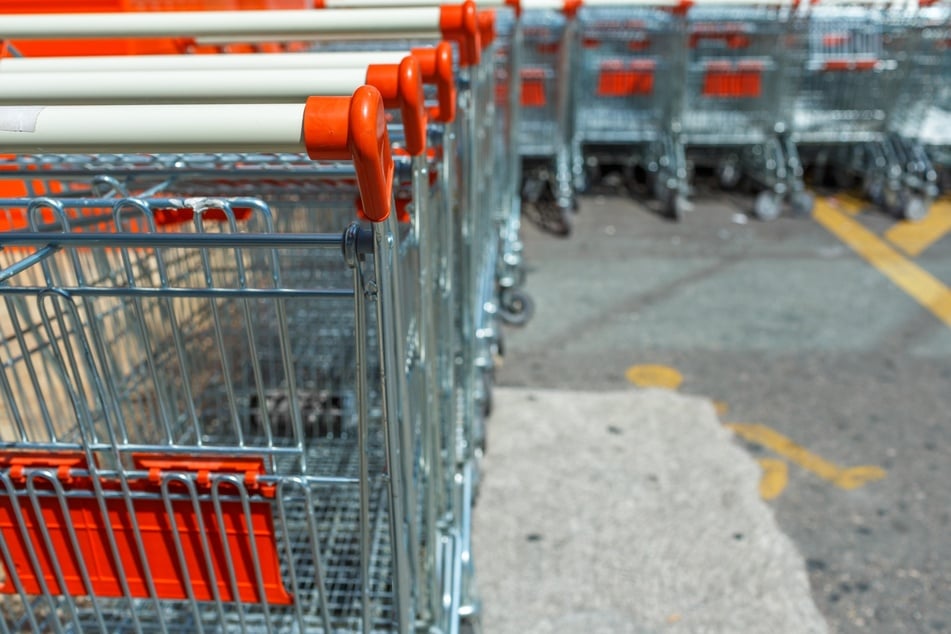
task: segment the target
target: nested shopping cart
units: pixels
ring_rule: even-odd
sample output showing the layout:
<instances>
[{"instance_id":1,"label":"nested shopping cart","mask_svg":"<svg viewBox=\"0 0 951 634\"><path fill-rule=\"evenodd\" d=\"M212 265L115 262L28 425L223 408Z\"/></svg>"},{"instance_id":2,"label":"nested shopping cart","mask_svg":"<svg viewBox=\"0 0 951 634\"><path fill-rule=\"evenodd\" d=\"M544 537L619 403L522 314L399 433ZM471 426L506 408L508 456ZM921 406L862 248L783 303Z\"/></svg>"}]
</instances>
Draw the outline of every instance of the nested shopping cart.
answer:
<instances>
[{"instance_id":1,"label":"nested shopping cart","mask_svg":"<svg viewBox=\"0 0 951 634\"><path fill-rule=\"evenodd\" d=\"M381 97L374 88L359 88L352 98L314 98L300 104L235 104L147 106L46 106L18 130L0 132L7 153L4 175L55 181L65 194L3 200L3 261L4 343L0 515L4 629L119 631L411 631L427 614L421 595L426 583L421 540L427 476L420 471L422 438L411 408L413 375L406 371L416 252L392 211L394 174ZM358 194L366 223L352 224ZM256 194L226 196L237 184ZM103 168L120 155L129 158L113 170Z\"/></svg>"},{"instance_id":2,"label":"nested shopping cart","mask_svg":"<svg viewBox=\"0 0 951 634\"><path fill-rule=\"evenodd\" d=\"M557 235L569 235L571 228L571 217L576 205L572 176L571 139L571 114L572 48L574 40L575 15L581 3L547 0L524 0L521 4L520 32L517 37L521 40L519 116L517 131L518 153L522 160L522 188L523 214L543 229Z\"/></svg>"},{"instance_id":3,"label":"nested shopping cart","mask_svg":"<svg viewBox=\"0 0 951 634\"><path fill-rule=\"evenodd\" d=\"M435 536L423 529L425 535L421 538L410 535L408 540L414 552L425 551L426 560L416 563L416 570L431 576L436 569L442 570L441 580L415 579L406 584L399 580L390 579L390 583L408 587L407 592L413 593L412 603L421 607L415 617L421 620L438 619L440 607L447 613L448 627L452 627L453 616L463 610L458 598L462 574L462 562L467 556L467 536L462 533L468 530L467 517L471 500L471 465L463 465L460 472L454 460L444 472L449 474L450 482L444 483L436 476L438 459L432 456L455 456L454 452L445 450L446 437L455 440L459 432L452 415L453 405L448 398L439 398L442 394L439 390L425 389L431 386L432 375L426 375L421 368L436 368L429 355L435 356L436 347L431 338L425 346L420 339L412 338L404 346L410 361L399 367L416 368L405 380L408 385L422 391L414 398L405 390L399 390L400 399L399 404L404 431L400 456L415 456L417 445L430 448L423 453L432 460L418 462L410 458L415 470L422 467L422 471L412 471L417 475L422 472L428 474L430 488L422 487L426 493L415 496L409 490L400 497L408 517L412 516L417 505L413 500L418 499L427 520L419 522L428 527L438 523L445 524L447 517L442 508L423 503L439 497L437 490L445 488L442 497L460 496L461 502L451 510L456 516L449 516L452 525L450 534L443 533ZM422 281L416 288L415 294L410 293L401 300L409 305L421 309L409 317L408 326L419 337L420 330L427 334L434 333L433 322L440 322L436 315L444 316L455 334L452 311L455 307L450 307L443 313L431 313L423 309L425 293L433 291L424 281L438 274L437 257L453 257L451 250L448 256L428 251L426 255L420 254L416 259L422 268L429 270L429 278L420 270L417 276L407 275ZM412 209L421 209L427 194L437 198L440 191L444 202L455 192L448 192L455 184L453 178L448 178L441 172L430 169L431 165L418 162L409 165L409 178L401 177L396 180L401 189L405 185L411 192L410 198L404 198L397 192L397 205L402 197ZM411 434L407 436L405 430L419 428L409 423L425 420L425 416L412 409L426 402L426 408L437 406L441 408L439 412L450 411L448 415L437 416L442 423L449 423L449 428L442 427L437 438L417 439ZM430 233L437 226L440 218L451 218L449 213L434 213L435 218L424 220L420 218L409 228L404 230L404 234L416 238L418 244L425 244L419 239L424 232L424 224L431 223ZM265 164L258 175L262 183L271 183L276 176L280 175L280 169L273 171ZM128 169L129 156L121 156L118 160L104 161L120 172ZM403 240L400 253L411 262L415 261L411 250L407 251L407 245L413 245L413 240ZM240 172L243 177L249 177L247 162L253 163L253 157L241 156L238 164L245 170ZM294 407L279 395L274 406L294 412ZM187 164L193 169L197 167L199 171L210 169L201 165L201 161L192 159ZM450 368L456 365L454 359L441 361L439 367ZM439 148L432 148L440 151L432 153L433 157L453 155ZM409 149L408 140L414 135L403 132L403 144ZM455 298L450 285L445 285L445 296ZM240 185L253 191L260 187L259 183ZM182 191L181 175L176 178L176 191ZM209 184L205 182L197 191L208 191ZM290 183L296 187L301 184L296 176ZM446 225L445 234L454 233L454 229ZM462 485L457 486L454 476L457 472ZM400 377L401 373L390 370L388 375ZM416 532L420 532L419 525L409 522L410 530L415 524ZM402 621L395 629L406 631ZM291 197L301 195L292 187ZM341 400L338 396L333 402L338 408ZM415 288L404 283L403 290ZM397 81L393 83L398 91L401 83ZM111 99L120 99L122 95L114 94ZM436 183L431 182L429 174L435 176ZM258 100L264 94L259 87ZM233 179L225 178L226 182L233 184ZM172 163L177 166L181 161L177 159ZM196 99L195 93L191 93L190 99ZM343 187L344 197L349 188ZM210 90L229 90L218 87ZM349 197L352 205L352 186ZM452 374L447 371L441 376L447 376ZM263 402L259 395L257 403ZM442 605L447 598L450 603ZM438 397L441 402L433 403ZM189 28L194 27L194 23L190 23ZM272 32L267 37L275 37ZM447 335L443 341L451 339ZM441 584L451 584L444 588ZM401 63L399 70L406 65ZM61 100L68 98L60 95ZM413 563L418 561L412 556ZM184 98L180 95L172 98ZM368 72L365 79L370 79ZM438 441L444 444L437 446Z\"/></svg>"},{"instance_id":4,"label":"nested shopping cart","mask_svg":"<svg viewBox=\"0 0 951 634\"><path fill-rule=\"evenodd\" d=\"M914 14L902 16L910 32L908 51L910 63L889 122L890 129L898 140L907 179L916 179L926 188L928 197L932 197L937 188L947 189L951 184L951 151L951 81L951 6L940 3L929 6L920 6ZM945 182L940 182L943 175Z\"/></svg>"},{"instance_id":5,"label":"nested shopping cart","mask_svg":"<svg viewBox=\"0 0 951 634\"><path fill-rule=\"evenodd\" d=\"M679 218L687 207L688 184L685 159L678 131L681 107L684 55L685 8L674 2L600 2L596 0L584 4L578 13L574 90L573 169L576 190L584 190L591 181L598 181L605 166L620 166L628 179L633 179L638 168L646 172L666 213Z\"/></svg>"},{"instance_id":6,"label":"nested shopping cart","mask_svg":"<svg viewBox=\"0 0 951 634\"><path fill-rule=\"evenodd\" d=\"M906 75L911 71L911 58L916 46L917 31L914 27L918 9L902 3L863 6L827 0L802 10L808 11L808 47L794 111L793 131L796 144L821 168L829 166L836 184L846 186L858 180L868 197L891 213L911 218L919 218L927 212L934 185L907 171L908 164L903 160L902 140L894 134L890 121L899 106L899 99Z\"/></svg>"},{"instance_id":7,"label":"nested shopping cart","mask_svg":"<svg viewBox=\"0 0 951 634\"><path fill-rule=\"evenodd\" d=\"M808 213L812 208L812 197L804 188L800 163L794 144L790 142L784 96L794 86L788 56L796 47L793 14L796 6L786 3L725 2L696 4L689 10L686 40L685 88L681 126L682 140L694 165L709 165L717 169L722 185L735 186L743 176L758 190L753 211L761 219L773 219L781 213L783 203L788 202L795 212Z\"/></svg>"}]
</instances>

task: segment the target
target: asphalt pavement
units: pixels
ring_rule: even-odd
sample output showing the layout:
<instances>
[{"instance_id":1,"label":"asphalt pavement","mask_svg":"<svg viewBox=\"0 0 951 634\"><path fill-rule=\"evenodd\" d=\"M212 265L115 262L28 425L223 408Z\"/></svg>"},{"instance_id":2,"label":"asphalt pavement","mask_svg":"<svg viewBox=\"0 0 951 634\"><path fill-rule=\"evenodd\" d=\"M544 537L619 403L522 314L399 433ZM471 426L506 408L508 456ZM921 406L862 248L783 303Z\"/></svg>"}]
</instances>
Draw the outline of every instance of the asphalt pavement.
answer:
<instances>
[{"instance_id":1,"label":"asphalt pavement","mask_svg":"<svg viewBox=\"0 0 951 634\"><path fill-rule=\"evenodd\" d=\"M951 632L951 424L951 290L951 238L951 203L943 202L925 227L908 227L845 196L822 197L816 217L784 217L768 224L749 219L750 197L700 191L693 212L682 223L672 223L629 196L593 195L583 197L570 239L553 238L527 226L524 231L529 272L526 288L536 301L535 317L524 329L506 328L505 360L496 377L501 386L582 394L630 390L659 376L661 385L715 402L721 424L734 434L731 441L760 463L760 495L805 561L812 596L832 632ZM485 491L506 478L507 459L488 456ZM590 495L624 505L631 492L618 483ZM566 459L556 454L525 454L539 474ZM659 530L669 526L655 507L644 507L636 519ZM522 421L519 434L546 428L551 422L542 414ZM587 419L579 422L577 442L603 430L603 424ZM503 435L509 421L492 420L492 439ZM713 627L686 631L793 631L780 628L744 630ZM664 449L672 459L685 449L673 441ZM557 499L557 482L551 482L550 497ZM596 537L598 526L579 527Z\"/></svg>"}]
</instances>

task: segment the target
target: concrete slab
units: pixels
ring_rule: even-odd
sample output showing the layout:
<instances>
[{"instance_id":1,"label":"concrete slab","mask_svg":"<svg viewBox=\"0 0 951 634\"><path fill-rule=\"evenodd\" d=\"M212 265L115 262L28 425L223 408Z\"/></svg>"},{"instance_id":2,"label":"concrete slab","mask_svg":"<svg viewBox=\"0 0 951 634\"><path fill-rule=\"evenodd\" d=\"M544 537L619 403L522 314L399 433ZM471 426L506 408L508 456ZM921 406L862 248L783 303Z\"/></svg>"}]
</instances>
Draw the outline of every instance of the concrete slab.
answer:
<instances>
[{"instance_id":1,"label":"concrete slab","mask_svg":"<svg viewBox=\"0 0 951 634\"><path fill-rule=\"evenodd\" d=\"M590 393L555 390L497 388L479 501L474 516L474 553L484 609L483 623L486 634L583 633L588 634L656 633L822 633L828 630L812 599L803 560L758 496L759 466L731 438L708 401L659 390Z\"/></svg>"}]
</instances>

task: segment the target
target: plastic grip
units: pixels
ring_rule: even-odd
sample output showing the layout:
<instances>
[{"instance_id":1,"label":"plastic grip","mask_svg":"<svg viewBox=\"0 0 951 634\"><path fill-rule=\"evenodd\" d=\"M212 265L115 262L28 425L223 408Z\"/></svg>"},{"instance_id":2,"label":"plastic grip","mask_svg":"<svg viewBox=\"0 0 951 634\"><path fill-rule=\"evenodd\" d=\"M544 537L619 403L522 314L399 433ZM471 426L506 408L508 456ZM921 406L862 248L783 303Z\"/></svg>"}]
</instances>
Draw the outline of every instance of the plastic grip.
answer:
<instances>
[{"instance_id":1,"label":"plastic grip","mask_svg":"<svg viewBox=\"0 0 951 634\"><path fill-rule=\"evenodd\" d=\"M418 61L424 83L437 86L438 107L432 109L429 114L434 120L444 123L451 122L455 119L457 95L453 65L453 52L452 47L448 42L442 41L434 48L420 48L414 49L410 52Z\"/></svg>"},{"instance_id":2,"label":"plastic grip","mask_svg":"<svg viewBox=\"0 0 951 634\"><path fill-rule=\"evenodd\" d=\"M480 35L480 44L483 50L487 49L494 41L496 37L495 18L495 12L490 10L484 11L478 13L478 23Z\"/></svg>"},{"instance_id":3,"label":"plastic grip","mask_svg":"<svg viewBox=\"0 0 951 634\"><path fill-rule=\"evenodd\" d=\"M314 160L353 160L359 189L367 219L374 222L383 222L391 213L394 166L386 123L383 99L378 89L371 86L360 86L351 97L312 97L307 100L304 111L303 136L308 155Z\"/></svg>"},{"instance_id":4,"label":"plastic grip","mask_svg":"<svg viewBox=\"0 0 951 634\"><path fill-rule=\"evenodd\" d=\"M565 0L563 6L562 11L565 16L570 19L574 18L581 7L583 3L583 0Z\"/></svg>"},{"instance_id":5,"label":"plastic grip","mask_svg":"<svg viewBox=\"0 0 951 634\"><path fill-rule=\"evenodd\" d=\"M407 152L415 156L421 154L426 148L426 132L427 118L422 75L418 61L412 56L407 56L398 64L389 64L371 65L367 68L366 83L377 88L380 92L386 108L400 108Z\"/></svg>"},{"instance_id":6,"label":"plastic grip","mask_svg":"<svg viewBox=\"0 0 951 634\"><path fill-rule=\"evenodd\" d=\"M474 0L467 0L462 5L441 6L440 11L440 18L439 27L445 38L458 43L460 51L460 65L466 67L478 64L481 58L481 52L480 33L477 8Z\"/></svg>"}]
</instances>

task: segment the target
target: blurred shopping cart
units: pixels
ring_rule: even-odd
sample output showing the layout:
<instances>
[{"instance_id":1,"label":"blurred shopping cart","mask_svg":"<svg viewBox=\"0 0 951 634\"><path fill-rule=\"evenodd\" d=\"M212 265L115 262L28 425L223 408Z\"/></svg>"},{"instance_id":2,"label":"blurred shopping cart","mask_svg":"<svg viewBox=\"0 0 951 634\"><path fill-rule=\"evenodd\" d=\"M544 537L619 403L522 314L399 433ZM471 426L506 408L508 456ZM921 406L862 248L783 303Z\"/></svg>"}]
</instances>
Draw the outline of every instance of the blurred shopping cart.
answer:
<instances>
[{"instance_id":1,"label":"blurred shopping cart","mask_svg":"<svg viewBox=\"0 0 951 634\"><path fill-rule=\"evenodd\" d=\"M678 131L682 83L676 79L682 74L684 59L684 14L674 3L627 4L590 2L584 5L578 13L577 73L574 83L573 170L576 189L584 190L590 181L598 180L604 166L620 166L629 180L634 178L634 169L645 169L653 185L654 192L668 215L679 218L686 209L688 189L686 165Z\"/></svg>"},{"instance_id":2,"label":"blurred shopping cart","mask_svg":"<svg viewBox=\"0 0 951 634\"><path fill-rule=\"evenodd\" d=\"M682 122L682 138L693 164L706 164L717 168L722 186L733 187L744 177L759 189L754 205L755 216L766 220L778 217L786 200L799 214L811 211L813 200L803 187L801 166L794 146L789 140L784 97L791 88L793 74L788 56L796 50L792 4L744 3L697 4L689 10L686 42L687 52Z\"/></svg>"},{"instance_id":3,"label":"blurred shopping cart","mask_svg":"<svg viewBox=\"0 0 951 634\"><path fill-rule=\"evenodd\" d=\"M517 133L519 154L522 160L522 188L523 214L543 229L557 235L569 235L571 228L571 216L576 206L571 173L571 110L572 52L575 27L575 15L581 2L550 2L540 0L522 2L521 28L520 93L520 109Z\"/></svg>"},{"instance_id":4,"label":"blurred shopping cart","mask_svg":"<svg viewBox=\"0 0 951 634\"><path fill-rule=\"evenodd\" d=\"M867 195L890 213L909 218L919 218L926 214L935 188L926 166L915 166L906 142L896 131L895 118L901 119L902 103L900 98L908 77L913 75L912 58L918 44L918 7L905 4L864 6L827 1L808 7L808 48L794 112L793 127L795 142L821 170L829 168L836 184L846 186L858 181Z\"/></svg>"}]
</instances>

